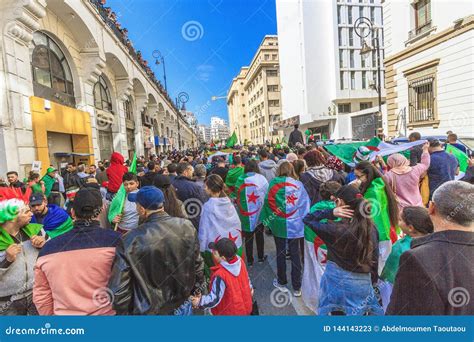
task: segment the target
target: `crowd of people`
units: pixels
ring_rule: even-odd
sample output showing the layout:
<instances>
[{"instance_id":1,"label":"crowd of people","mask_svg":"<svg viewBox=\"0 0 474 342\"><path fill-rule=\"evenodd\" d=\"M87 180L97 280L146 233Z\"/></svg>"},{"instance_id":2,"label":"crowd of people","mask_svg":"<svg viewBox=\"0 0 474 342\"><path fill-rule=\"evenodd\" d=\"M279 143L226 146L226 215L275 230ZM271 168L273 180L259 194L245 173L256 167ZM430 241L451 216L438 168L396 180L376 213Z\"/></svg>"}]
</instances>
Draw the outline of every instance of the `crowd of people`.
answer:
<instances>
[{"instance_id":1,"label":"crowd of people","mask_svg":"<svg viewBox=\"0 0 474 342\"><path fill-rule=\"evenodd\" d=\"M315 244L326 248L322 279L308 279L317 285L315 313L319 315L474 315L474 303L469 296L474 290L474 186L469 178L455 180L459 162L436 139L411 149L409 158L399 153L371 160L365 148L357 148L352 165L346 164L319 144L292 139L291 146L269 145L241 147L214 155L206 149L171 152L128 160L115 151L110 158L91 165L68 163L61 171L49 166L43 175L33 171L23 182L16 171L10 171L0 185L0 315L189 315L195 312L209 312L213 315L256 315L259 311L249 270L255 264L276 260L277 275L273 281L274 288L297 297L304 296L303 269L310 265L304 240L310 233ZM265 239L273 239L276 255L265 254ZM125 197L117 215L112 209L124 191ZM468 300L459 304L459 292L466 293ZM287 259L291 268L291 287L287 278ZM468 174L474 167L474 160L470 158ZM419 140L419 134L414 133L410 139ZM254 260L254 239L258 255Z\"/></svg>"}]
</instances>

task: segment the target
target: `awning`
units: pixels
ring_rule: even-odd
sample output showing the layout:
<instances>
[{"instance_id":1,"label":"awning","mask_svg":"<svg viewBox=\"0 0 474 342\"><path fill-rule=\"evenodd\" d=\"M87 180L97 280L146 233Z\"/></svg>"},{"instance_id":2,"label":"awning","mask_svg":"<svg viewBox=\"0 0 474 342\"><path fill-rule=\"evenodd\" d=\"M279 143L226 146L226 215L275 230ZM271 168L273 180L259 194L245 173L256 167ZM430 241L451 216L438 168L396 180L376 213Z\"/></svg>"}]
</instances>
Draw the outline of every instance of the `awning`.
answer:
<instances>
[{"instance_id":1,"label":"awning","mask_svg":"<svg viewBox=\"0 0 474 342\"><path fill-rule=\"evenodd\" d=\"M92 156L93 154L88 153L84 153L66 152L58 152L54 153L54 156L58 158L67 157L72 157L76 156L81 157L88 156Z\"/></svg>"}]
</instances>

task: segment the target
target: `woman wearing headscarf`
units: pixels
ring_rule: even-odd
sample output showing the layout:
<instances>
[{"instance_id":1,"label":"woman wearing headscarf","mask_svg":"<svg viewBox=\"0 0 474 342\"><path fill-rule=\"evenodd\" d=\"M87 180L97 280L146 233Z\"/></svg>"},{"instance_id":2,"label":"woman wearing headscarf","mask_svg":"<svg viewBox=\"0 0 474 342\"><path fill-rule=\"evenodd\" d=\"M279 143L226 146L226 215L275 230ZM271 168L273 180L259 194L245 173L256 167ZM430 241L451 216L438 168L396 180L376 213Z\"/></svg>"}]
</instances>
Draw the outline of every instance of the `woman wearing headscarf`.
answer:
<instances>
[{"instance_id":1,"label":"woman wearing headscarf","mask_svg":"<svg viewBox=\"0 0 474 342\"><path fill-rule=\"evenodd\" d=\"M419 163L414 166L410 166L410 162L406 157L401 154L397 153L390 156L387 161L390 170L384 176L388 185L389 185L397 197L400 213L406 206L423 206L422 196L421 195L419 185L421 179L426 172L430 165L430 156L428 151L429 143L423 144L423 150L421 158L421 163Z\"/></svg>"}]
</instances>

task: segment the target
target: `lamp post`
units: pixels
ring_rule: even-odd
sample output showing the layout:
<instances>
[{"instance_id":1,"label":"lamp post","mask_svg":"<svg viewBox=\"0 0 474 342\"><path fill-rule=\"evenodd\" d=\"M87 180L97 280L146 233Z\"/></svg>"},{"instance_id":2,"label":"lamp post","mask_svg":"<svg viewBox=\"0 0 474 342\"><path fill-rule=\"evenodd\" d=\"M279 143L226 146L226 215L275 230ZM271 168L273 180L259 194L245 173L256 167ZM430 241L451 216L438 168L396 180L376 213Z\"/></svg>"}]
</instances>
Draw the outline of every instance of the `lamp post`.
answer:
<instances>
[{"instance_id":1,"label":"lamp post","mask_svg":"<svg viewBox=\"0 0 474 342\"><path fill-rule=\"evenodd\" d=\"M185 110L185 105L189 100L189 95L185 92L180 92L178 95L177 99L176 97L176 104L178 108L179 112L181 110ZM178 147L180 151L181 149L181 131L180 133L181 128L180 123L181 114L182 113L178 112ZM182 107L180 105L181 103Z\"/></svg>"},{"instance_id":2,"label":"lamp post","mask_svg":"<svg viewBox=\"0 0 474 342\"><path fill-rule=\"evenodd\" d=\"M167 92L167 80L166 75L165 60L163 56L159 50L154 50L152 54L152 55L155 59L155 64L157 65L162 64L163 66L164 80L164 84L166 92Z\"/></svg>"},{"instance_id":3,"label":"lamp post","mask_svg":"<svg viewBox=\"0 0 474 342\"><path fill-rule=\"evenodd\" d=\"M378 112L376 120L375 131L375 136L382 135L383 131L382 118L382 101L381 96L382 92L381 75L380 47L379 38L379 28L375 26L373 22L369 18L365 17L359 17L354 23L354 30L357 36L359 36L362 40L362 46L360 52L361 57L365 58L372 52L376 51L377 57L377 84L375 85L375 89L378 94ZM372 47L368 45L365 39L369 36L371 34L372 43Z\"/></svg>"}]
</instances>

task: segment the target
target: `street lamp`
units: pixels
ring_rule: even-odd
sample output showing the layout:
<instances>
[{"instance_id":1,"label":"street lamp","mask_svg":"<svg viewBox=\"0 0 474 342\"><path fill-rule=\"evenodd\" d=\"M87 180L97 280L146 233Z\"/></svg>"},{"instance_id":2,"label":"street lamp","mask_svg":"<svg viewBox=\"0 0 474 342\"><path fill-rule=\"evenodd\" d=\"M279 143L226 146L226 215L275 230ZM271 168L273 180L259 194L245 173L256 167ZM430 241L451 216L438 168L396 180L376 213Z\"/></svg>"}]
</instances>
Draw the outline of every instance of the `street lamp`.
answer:
<instances>
[{"instance_id":1,"label":"street lamp","mask_svg":"<svg viewBox=\"0 0 474 342\"><path fill-rule=\"evenodd\" d=\"M189 100L189 95L185 92L180 92L178 95L177 99L176 97L176 104L178 108L178 111L183 110L185 110L185 105ZM181 113L178 113L178 147L180 151L181 149L181 134L180 129L181 131L180 121ZM181 104L182 106L179 105Z\"/></svg>"},{"instance_id":2,"label":"street lamp","mask_svg":"<svg viewBox=\"0 0 474 342\"><path fill-rule=\"evenodd\" d=\"M155 59L155 64L157 65L162 64L163 66L164 80L164 84L166 92L167 92L167 82L165 64L165 60L163 56L159 50L154 50L152 54L152 55Z\"/></svg>"},{"instance_id":3,"label":"street lamp","mask_svg":"<svg viewBox=\"0 0 474 342\"><path fill-rule=\"evenodd\" d=\"M354 30L357 35L363 40L362 46L360 52L361 57L365 58L372 52L376 51L377 55L377 84L375 85L375 89L378 94L378 111L375 128L375 136L379 136L382 130L383 132L382 121L382 104L381 95L382 91L381 76L380 47L379 38L379 30L374 24L371 20L366 17L360 17L355 21L354 26ZM372 43L372 47L366 43L366 38L371 34Z\"/></svg>"},{"instance_id":4,"label":"street lamp","mask_svg":"<svg viewBox=\"0 0 474 342\"><path fill-rule=\"evenodd\" d=\"M226 96L212 96L211 99L212 101L216 101L220 99L225 99L228 97Z\"/></svg>"}]
</instances>

